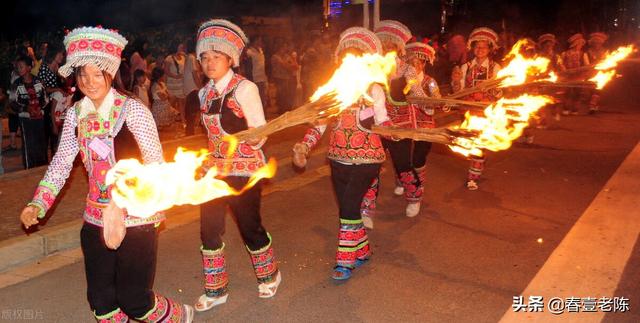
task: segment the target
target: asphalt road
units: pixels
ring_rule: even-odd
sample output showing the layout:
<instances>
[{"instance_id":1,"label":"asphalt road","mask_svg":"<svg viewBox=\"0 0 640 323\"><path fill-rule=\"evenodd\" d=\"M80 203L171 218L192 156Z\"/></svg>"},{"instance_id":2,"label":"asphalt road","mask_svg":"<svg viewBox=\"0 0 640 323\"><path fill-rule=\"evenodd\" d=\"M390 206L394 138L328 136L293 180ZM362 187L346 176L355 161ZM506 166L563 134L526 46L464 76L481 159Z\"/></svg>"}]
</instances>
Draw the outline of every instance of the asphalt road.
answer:
<instances>
[{"instance_id":1,"label":"asphalt road","mask_svg":"<svg viewBox=\"0 0 640 323\"><path fill-rule=\"evenodd\" d=\"M536 139L533 145L516 144L510 151L489 154L485 174L478 191L468 191L464 186L467 162L438 146L428 158L427 183L423 208L416 218L404 217L404 200L392 195L393 182L390 164L386 163L382 181L378 215L369 237L374 255L367 265L355 271L352 279L345 283L335 283L330 277L337 241L337 208L323 155L314 156L305 172L297 173L281 158L288 155L293 141L298 139L303 129L294 129L272 138L272 154L281 157L280 176L264 196L262 210L264 224L273 237L275 250L283 275L283 282L275 298L266 300L257 298L257 288L250 262L233 221L229 220L225 238L231 291L228 303L196 317L197 322L344 322L497 322L511 308L513 297L520 295L638 141L640 117L637 70L614 83L604 94L602 112L597 114L566 117L545 130L535 130ZM0 309L4 315L20 310L34 312L46 322L90 322L92 318L86 299L83 265L77 262L16 285L0 289ZM183 302L193 302L201 294L202 282L199 251L199 226L196 208L183 208L184 212L193 216L193 222L161 233L155 288L158 292ZM640 316L635 305L640 299L637 284L640 250L636 245L615 293L631 299L631 312L605 318L612 322L639 322ZM574 295L578 297L599 297L603 295Z\"/></svg>"}]
</instances>

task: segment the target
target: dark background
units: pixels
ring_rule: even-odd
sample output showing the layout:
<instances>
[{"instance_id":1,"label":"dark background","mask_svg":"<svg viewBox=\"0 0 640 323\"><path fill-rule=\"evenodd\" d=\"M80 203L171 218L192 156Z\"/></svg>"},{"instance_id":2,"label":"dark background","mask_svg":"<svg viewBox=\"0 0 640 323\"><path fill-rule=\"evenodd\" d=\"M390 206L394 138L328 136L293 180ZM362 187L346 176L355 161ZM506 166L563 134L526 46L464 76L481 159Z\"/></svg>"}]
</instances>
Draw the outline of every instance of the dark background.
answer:
<instances>
[{"instance_id":1,"label":"dark background","mask_svg":"<svg viewBox=\"0 0 640 323\"><path fill-rule=\"evenodd\" d=\"M297 0L293 1L275 0L264 1L234 0L68 0L61 1L47 0L6 1L0 4L0 11L3 15L0 39L9 40L21 37L32 37L38 32L72 28L79 25L102 25L131 32L141 28L145 29L181 21L203 20L210 17L269 16L288 16L294 13L309 16L317 15L317 28L322 27L322 0ZM640 12L639 0L445 0L381 0L381 19L397 19L406 23L417 34L431 34L440 31L440 16L443 5L452 14L448 19L448 30L465 32L475 26L487 25L499 30L503 27L520 34L538 34L542 32L589 32L595 30L614 31L618 30L637 31ZM343 14L334 20L341 26L361 23L361 6L345 4Z\"/></svg>"}]
</instances>

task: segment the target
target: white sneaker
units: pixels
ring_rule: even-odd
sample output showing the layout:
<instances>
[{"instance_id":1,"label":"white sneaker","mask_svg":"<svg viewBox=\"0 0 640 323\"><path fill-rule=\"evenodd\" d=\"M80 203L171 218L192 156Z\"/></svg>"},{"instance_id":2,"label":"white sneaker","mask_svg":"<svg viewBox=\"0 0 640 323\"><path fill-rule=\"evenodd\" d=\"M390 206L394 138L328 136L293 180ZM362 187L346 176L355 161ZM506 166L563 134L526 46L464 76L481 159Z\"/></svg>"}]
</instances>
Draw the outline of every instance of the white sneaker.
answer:
<instances>
[{"instance_id":1,"label":"white sneaker","mask_svg":"<svg viewBox=\"0 0 640 323\"><path fill-rule=\"evenodd\" d=\"M398 196L402 196L404 193L404 187L402 186L396 186L393 192L394 194Z\"/></svg>"},{"instance_id":2,"label":"white sneaker","mask_svg":"<svg viewBox=\"0 0 640 323\"><path fill-rule=\"evenodd\" d=\"M415 202L417 203L409 203L406 208L406 216L409 217L414 217L418 215L420 211L421 203L419 202Z\"/></svg>"},{"instance_id":3,"label":"white sneaker","mask_svg":"<svg viewBox=\"0 0 640 323\"><path fill-rule=\"evenodd\" d=\"M478 189L478 185L477 185L476 181L472 180L470 180L467 182L467 186L468 190L476 190Z\"/></svg>"},{"instance_id":4,"label":"white sneaker","mask_svg":"<svg viewBox=\"0 0 640 323\"><path fill-rule=\"evenodd\" d=\"M367 215L364 215L363 213L362 218L363 224L365 228L369 229L373 229L374 227L373 219Z\"/></svg>"}]
</instances>

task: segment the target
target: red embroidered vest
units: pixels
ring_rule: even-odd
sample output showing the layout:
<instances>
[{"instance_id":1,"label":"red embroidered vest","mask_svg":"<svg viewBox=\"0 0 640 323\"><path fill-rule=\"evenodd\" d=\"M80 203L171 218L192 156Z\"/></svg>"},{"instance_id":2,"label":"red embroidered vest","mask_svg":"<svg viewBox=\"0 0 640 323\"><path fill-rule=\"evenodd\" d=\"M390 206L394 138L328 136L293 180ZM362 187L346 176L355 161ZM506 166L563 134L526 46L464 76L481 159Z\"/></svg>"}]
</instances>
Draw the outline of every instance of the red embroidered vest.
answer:
<instances>
[{"instance_id":1,"label":"red embroidered vest","mask_svg":"<svg viewBox=\"0 0 640 323\"><path fill-rule=\"evenodd\" d=\"M231 158L227 158L227 152L229 148L228 142L222 141L225 135L231 134L248 129L246 121L239 103L235 96L236 90L239 84L247 79L238 74L234 74L226 88L221 94L210 91L201 98L201 102L202 120L207 130L208 138L208 148L211 154L210 158L206 161L209 167L216 167L219 173L229 176L238 176L249 177L258 169L266 164L266 160L265 155L261 149L255 149L249 145L244 143L240 143L235 150Z\"/></svg>"},{"instance_id":2,"label":"red embroidered vest","mask_svg":"<svg viewBox=\"0 0 640 323\"><path fill-rule=\"evenodd\" d=\"M363 164L382 163L385 159L385 152L380 139L379 135L370 132L367 128L374 124L373 107L369 107L354 105L344 111L339 115L330 135L328 152L327 157L332 160L349 164Z\"/></svg>"},{"instance_id":3,"label":"red embroidered vest","mask_svg":"<svg viewBox=\"0 0 640 323\"><path fill-rule=\"evenodd\" d=\"M469 88L475 86L479 82L489 80L491 79L494 73L495 66L495 62L489 59L489 64L488 69L480 65L476 64L472 66L472 61L466 63L467 69L464 80L465 84L465 88ZM495 101L497 98L492 91L475 92L464 99L468 100L485 102L483 101Z\"/></svg>"},{"instance_id":4,"label":"red embroidered vest","mask_svg":"<svg viewBox=\"0 0 640 323\"><path fill-rule=\"evenodd\" d=\"M435 125L433 116L428 114L423 110L412 104L407 104L403 102L395 102L393 95L387 95L386 105L387 113L394 126L411 129L422 128L434 128ZM433 79L425 74L421 85L426 93L433 95L432 90L430 87L430 83Z\"/></svg>"},{"instance_id":5,"label":"red embroidered vest","mask_svg":"<svg viewBox=\"0 0 640 323\"><path fill-rule=\"evenodd\" d=\"M572 69L580 67L583 65L583 51L579 51L574 49L569 49L563 53L564 63L566 68L568 69Z\"/></svg>"},{"instance_id":6,"label":"red embroidered vest","mask_svg":"<svg viewBox=\"0 0 640 323\"><path fill-rule=\"evenodd\" d=\"M95 111L77 119L78 142L81 159L87 171L89 186L89 191L87 197L87 203L83 217L85 221L98 226L102 226L102 211L108 204L111 198L111 187L105 184L106 173L115 165L116 161L124 156L117 156L114 142L122 136L131 135L125 124L125 104L128 97L116 92L114 96L114 105L110 112L109 118L105 120ZM124 224L128 227L161 222L164 218L164 213L159 213L147 218L143 218L127 215ZM90 148L93 140L99 140L110 148L110 153L104 158ZM75 106L77 116L80 116L80 103ZM135 142L130 145L137 145Z\"/></svg>"}]
</instances>

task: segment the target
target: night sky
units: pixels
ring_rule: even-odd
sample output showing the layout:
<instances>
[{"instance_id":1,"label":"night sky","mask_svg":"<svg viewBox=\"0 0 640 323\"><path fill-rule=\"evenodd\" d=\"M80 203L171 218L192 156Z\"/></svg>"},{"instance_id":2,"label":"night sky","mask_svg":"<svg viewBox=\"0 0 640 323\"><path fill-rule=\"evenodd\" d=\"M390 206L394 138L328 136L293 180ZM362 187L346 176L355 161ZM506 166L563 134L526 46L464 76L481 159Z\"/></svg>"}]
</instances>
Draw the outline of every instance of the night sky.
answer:
<instances>
[{"instance_id":1,"label":"night sky","mask_svg":"<svg viewBox=\"0 0 640 323\"><path fill-rule=\"evenodd\" d=\"M305 13L316 13L320 18L322 11L322 0L297 0L293 1L275 0L264 1L232 0L80 0L28 0L24 1L1 2L0 9L5 17L0 22L2 26L0 36L7 41L25 35L29 37L39 31L60 30L64 27L101 24L105 26L132 31L138 28L148 28L178 21L204 19L216 16L237 17L244 15L258 15L275 16L285 14L294 6ZM634 12L638 10L638 1L622 0L514 0L510 1L488 0L453 0L457 16L450 18L454 26L471 26L494 23L498 25L503 16L511 28L524 30L561 29L606 29L623 4ZM440 0L417 1L413 0L381 0L383 19L397 19L406 23L413 29L423 29L418 31L424 33L436 32L439 25ZM350 10L358 12L357 6L352 6Z\"/></svg>"},{"instance_id":2,"label":"night sky","mask_svg":"<svg viewBox=\"0 0 640 323\"><path fill-rule=\"evenodd\" d=\"M59 0L26 0L17 5L16 1L0 3L0 9L5 17L0 22L2 26L2 36L10 38L43 30L82 25L94 25L101 24L105 26L124 29L147 28L183 20L219 16L260 14L267 15L274 15L290 6L290 1L275 0L261 1L233 0L234 1L201 0ZM322 1L294 1L301 3L312 3L316 2L322 7ZM321 15L321 9L317 11Z\"/></svg>"}]
</instances>

